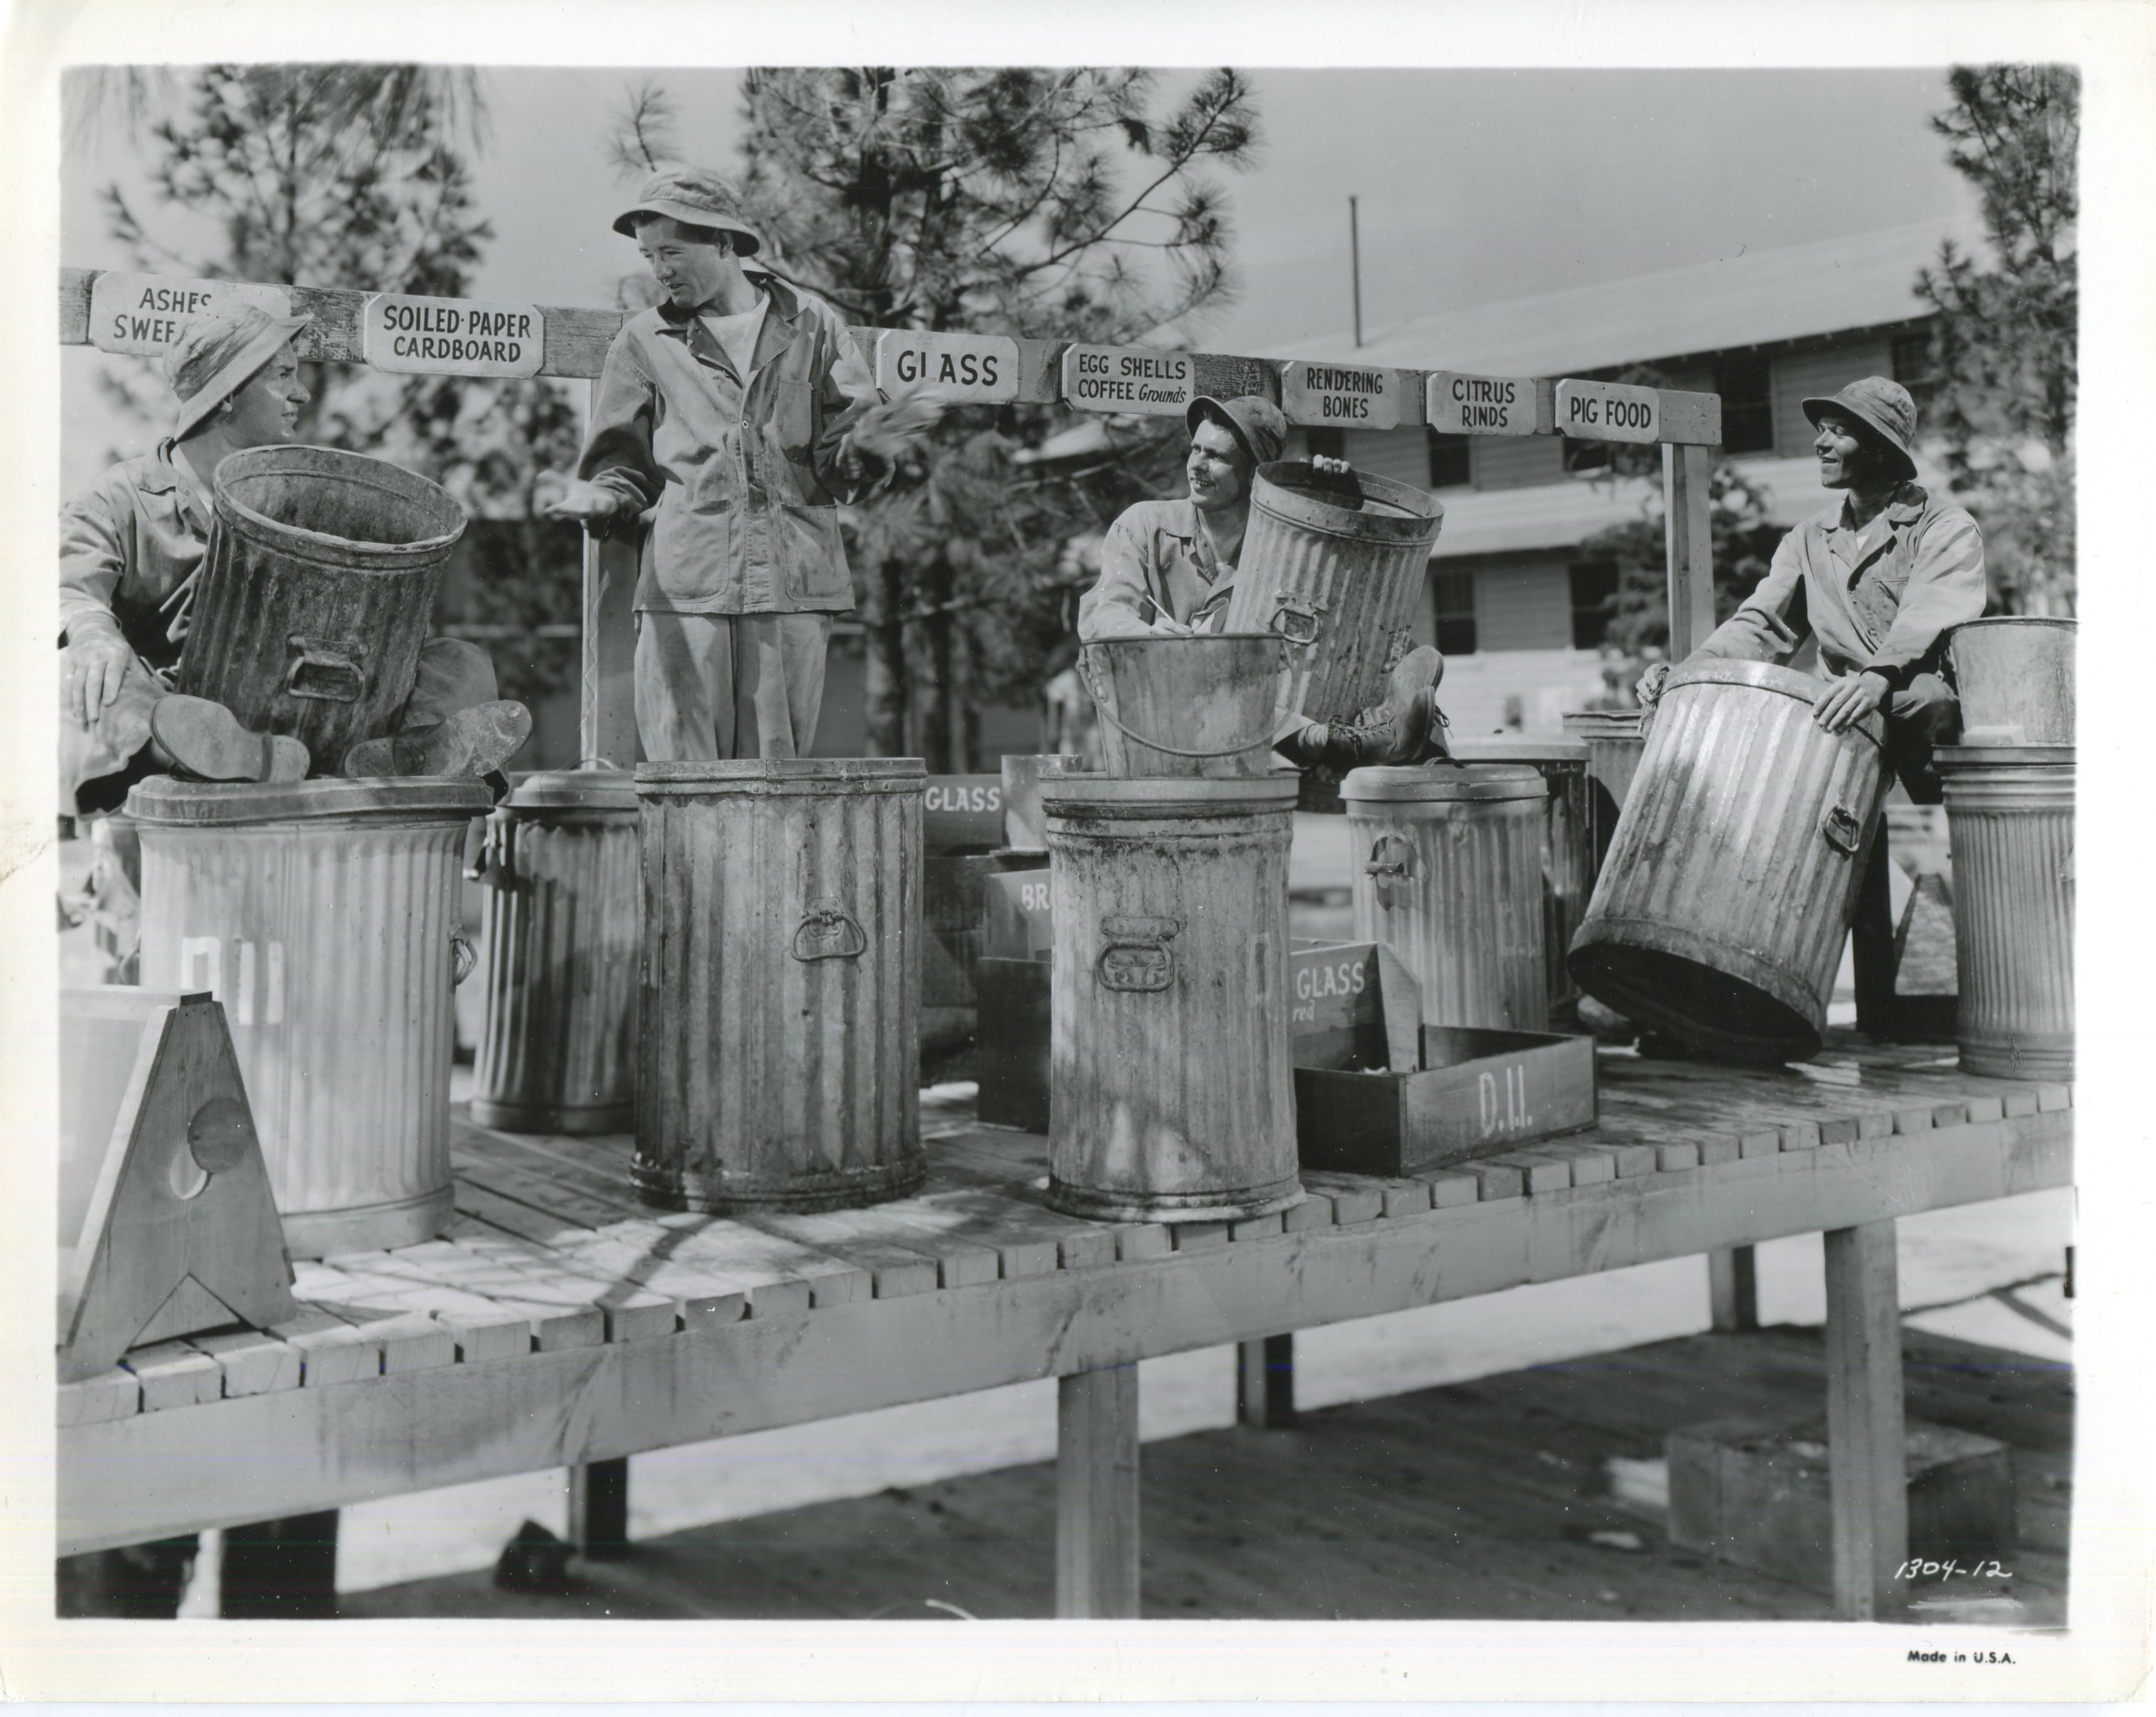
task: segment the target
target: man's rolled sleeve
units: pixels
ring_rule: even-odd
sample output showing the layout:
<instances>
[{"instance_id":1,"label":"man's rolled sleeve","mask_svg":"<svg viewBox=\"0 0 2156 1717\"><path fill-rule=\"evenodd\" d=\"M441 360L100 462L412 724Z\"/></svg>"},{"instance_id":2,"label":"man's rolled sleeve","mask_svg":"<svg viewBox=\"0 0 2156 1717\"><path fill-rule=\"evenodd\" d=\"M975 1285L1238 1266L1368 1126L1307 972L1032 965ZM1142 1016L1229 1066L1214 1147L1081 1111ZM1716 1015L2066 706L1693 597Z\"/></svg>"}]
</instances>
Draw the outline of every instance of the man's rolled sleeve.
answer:
<instances>
[{"instance_id":1,"label":"man's rolled sleeve","mask_svg":"<svg viewBox=\"0 0 2156 1717\"><path fill-rule=\"evenodd\" d=\"M1693 651L1697 656L1784 663L1809 635L1802 558L1799 545L1801 527L1786 534L1777 547L1766 577L1731 616Z\"/></svg>"},{"instance_id":2,"label":"man's rolled sleeve","mask_svg":"<svg viewBox=\"0 0 2156 1717\"><path fill-rule=\"evenodd\" d=\"M1948 628L1981 617L1987 595L1981 532L1973 518L1958 510L1939 516L1925 532L1887 640L1864 666L1899 688L1936 661L1942 638Z\"/></svg>"},{"instance_id":3,"label":"man's rolled sleeve","mask_svg":"<svg viewBox=\"0 0 2156 1717\"><path fill-rule=\"evenodd\" d=\"M864 409L879 397L872 373L850 328L841 325L834 332L832 360L819 381L819 414L822 426L812 454L814 472L822 487L844 503L856 504L890 483L896 468L890 460L854 445L850 431ZM858 466L858 475L849 475L849 465Z\"/></svg>"},{"instance_id":4,"label":"man's rolled sleeve","mask_svg":"<svg viewBox=\"0 0 2156 1717\"><path fill-rule=\"evenodd\" d=\"M578 468L578 477L609 490L625 504L612 524L617 525L657 502L665 483L654 459L651 442L657 385L626 332L610 347L593 398L589 427Z\"/></svg>"},{"instance_id":5,"label":"man's rolled sleeve","mask_svg":"<svg viewBox=\"0 0 2156 1717\"><path fill-rule=\"evenodd\" d=\"M59 627L71 642L80 642L96 633L119 639L124 634L112 606L130 561L125 527L114 515L101 491L93 491L65 504L60 512L59 577Z\"/></svg>"},{"instance_id":6,"label":"man's rolled sleeve","mask_svg":"<svg viewBox=\"0 0 2156 1717\"><path fill-rule=\"evenodd\" d=\"M1077 625L1080 639L1088 641L1106 638L1151 635L1154 629L1149 618L1156 610L1149 573L1152 554L1150 535L1134 527L1125 515L1111 526L1102 542L1101 577L1080 601Z\"/></svg>"}]
</instances>

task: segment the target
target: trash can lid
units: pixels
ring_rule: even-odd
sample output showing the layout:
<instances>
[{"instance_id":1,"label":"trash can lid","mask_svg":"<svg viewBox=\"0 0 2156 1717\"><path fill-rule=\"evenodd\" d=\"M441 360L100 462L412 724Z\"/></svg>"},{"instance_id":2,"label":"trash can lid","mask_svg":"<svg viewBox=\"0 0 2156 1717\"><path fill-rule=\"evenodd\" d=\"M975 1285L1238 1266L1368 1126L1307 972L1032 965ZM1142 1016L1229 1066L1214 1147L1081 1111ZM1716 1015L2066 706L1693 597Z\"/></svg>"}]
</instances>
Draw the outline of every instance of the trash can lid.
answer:
<instances>
[{"instance_id":1,"label":"trash can lid","mask_svg":"<svg viewBox=\"0 0 2156 1717\"><path fill-rule=\"evenodd\" d=\"M925 762L919 758L793 758L649 762L637 764L633 779L639 796L704 796L727 794L754 794L837 790L896 793L918 792L926 777Z\"/></svg>"},{"instance_id":2,"label":"trash can lid","mask_svg":"<svg viewBox=\"0 0 2156 1717\"><path fill-rule=\"evenodd\" d=\"M1640 721L1645 712L1635 707L1618 710L1598 709L1564 712L1560 718L1568 733L1593 735L1599 738L1640 738Z\"/></svg>"},{"instance_id":3,"label":"trash can lid","mask_svg":"<svg viewBox=\"0 0 2156 1717\"><path fill-rule=\"evenodd\" d=\"M1958 769L1994 769L2004 767L2072 768L2076 748L2071 744L2030 743L1979 743L1936 747L1933 756L1942 774Z\"/></svg>"},{"instance_id":4,"label":"trash can lid","mask_svg":"<svg viewBox=\"0 0 2156 1717\"><path fill-rule=\"evenodd\" d=\"M241 825L330 817L363 817L374 821L479 815L489 810L492 795L484 782L469 778L422 777L314 779L295 783L217 783L187 781L162 775L148 777L131 788L126 804L126 813L148 826Z\"/></svg>"},{"instance_id":5,"label":"trash can lid","mask_svg":"<svg viewBox=\"0 0 2156 1717\"><path fill-rule=\"evenodd\" d=\"M1173 815L1180 813L1232 815L1240 811L1267 812L1292 810L1299 794L1301 776L1293 770L1279 769L1260 775L1235 777L1132 777L1094 774L1076 774L1043 779L1043 806L1050 816L1106 813L1138 816Z\"/></svg>"},{"instance_id":6,"label":"trash can lid","mask_svg":"<svg viewBox=\"0 0 2156 1717\"><path fill-rule=\"evenodd\" d=\"M1547 798L1548 786L1537 769L1523 763L1452 763L1436 762L1419 765L1363 767L1351 771L1340 784L1342 801L1394 802L1500 801Z\"/></svg>"},{"instance_id":7,"label":"trash can lid","mask_svg":"<svg viewBox=\"0 0 2156 1717\"><path fill-rule=\"evenodd\" d=\"M512 791L502 803L503 809L520 810L634 810L638 806L634 775L609 763L594 761L583 763L572 769L535 771L513 779Z\"/></svg>"},{"instance_id":8,"label":"trash can lid","mask_svg":"<svg viewBox=\"0 0 2156 1717\"><path fill-rule=\"evenodd\" d=\"M1507 734L1451 738L1447 741L1453 757L1465 763L1586 763L1591 753L1584 740L1563 737L1532 737Z\"/></svg>"}]
</instances>

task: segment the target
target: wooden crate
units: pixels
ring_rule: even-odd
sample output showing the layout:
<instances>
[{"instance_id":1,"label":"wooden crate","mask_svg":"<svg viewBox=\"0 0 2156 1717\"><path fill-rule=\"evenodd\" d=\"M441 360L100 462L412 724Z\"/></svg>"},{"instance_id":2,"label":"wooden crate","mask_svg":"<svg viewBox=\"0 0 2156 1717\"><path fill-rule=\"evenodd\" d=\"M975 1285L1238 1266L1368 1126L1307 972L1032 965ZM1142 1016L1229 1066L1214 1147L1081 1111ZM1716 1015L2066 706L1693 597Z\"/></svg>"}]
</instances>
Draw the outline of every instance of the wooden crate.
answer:
<instances>
[{"instance_id":1,"label":"wooden crate","mask_svg":"<svg viewBox=\"0 0 2156 1717\"><path fill-rule=\"evenodd\" d=\"M1304 1167L1395 1177L1418 1174L1590 1126L1596 1118L1594 1041L1587 1037L1432 1026L1422 1032L1422 1068L1358 1070L1300 1065L1295 1069L1300 1156Z\"/></svg>"},{"instance_id":2,"label":"wooden crate","mask_svg":"<svg viewBox=\"0 0 2156 1717\"><path fill-rule=\"evenodd\" d=\"M1833 1590L1833 1553L1827 1437L1824 1421L1731 1417L1672 1432L1667 1438L1671 1543L1823 1592ZM1909 1558L1918 1562L1956 1563L1963 1577L1975 1580L1994 1560L2010 1576L2017 1540L2012 1457L2007 1446L1994 1439L1910 1419L1905 1432Z\"/></svg>"}]
</instances>

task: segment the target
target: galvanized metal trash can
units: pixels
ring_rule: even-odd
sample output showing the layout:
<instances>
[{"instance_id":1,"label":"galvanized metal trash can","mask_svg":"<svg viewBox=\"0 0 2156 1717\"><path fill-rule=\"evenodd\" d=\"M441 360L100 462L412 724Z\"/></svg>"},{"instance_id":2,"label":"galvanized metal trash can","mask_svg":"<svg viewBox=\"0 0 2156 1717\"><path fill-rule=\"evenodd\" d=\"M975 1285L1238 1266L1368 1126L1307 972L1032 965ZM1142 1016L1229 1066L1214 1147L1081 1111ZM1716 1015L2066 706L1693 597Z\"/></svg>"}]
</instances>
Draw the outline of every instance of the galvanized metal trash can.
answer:
<instances>
[{"instance_id":1,"label":"galvanized metal trash can","mask_svg":"<svg viewBox=\"0 0 2156 1717\"><path fill-rule=\"evenodd\" d=\"M1560 717L1566 734L1588 747L1592 851L1589 887L1604 861L1645 745L1641 710L1567 712Z\"/></svg>"},{"instance_id":2,"label":"galvanized metal trash can","mask_svg":"<svg viewBox=\"0 0 2156 1717\"><path fill-rule=\"evenodd\" d=\"M1347 721L1381 699L1388 670L1413 644L1409 627L1426 583L1430 552L1442 527L1443 507L1429 492L1359 470L1339 479L1300 461L1279 461L1260 467L1252 480L1250 512L1222 630L1233 633L1272 632L1290 644L1287 710L1318 722Z\"/></svg>"},{"instance_id":3,"label":"galvanized metal trash can","mask_svg":"<svg viewBox=\"0 0 2156 1717\"><path fill-rule=\"evenodd\" d=\"M1301 1201L1289 1033L1286 869L1296 778L1286 773L1245 780L1065 776L1043 780L1055 932L1051 998L1049 1203L1063 1211L1096 1219L1182 1221L1250 1218Z\"/></svg>"},{"instance_id":4,"label":"galvanized metal trash can","mask_svg":"<svg viewBox=\"0 0 2156 1717\"><path fill-rule=\"evenodd\" d=\"M1959 990L1958 1026L1960 1065L1973 1073L2015 1079L2071 1079L2074 1077L2073 888L2075 762L2072 746L1941 747L1935 753L1942 779L1952 848L1953 909Z\"/></svg>"},{"instance_id":5,"label":"galvanized metal trash can","mask_svg":"<svg viewBox=\"0 0 2156 1717\"><path fill-rule=\"evenodd\" d=\"M1424 1025L1540 1031L1548 1027L1542 851L1548 789L1539 770L1525 763L1440 764L1368 767L1349 772L1340 789L1348 820L1356 937L1390 944L1419 983Z\"/></svg>"},{"instance_id":6,"label":"galvanized metal trash can","mask_svg":"<svg viewBox=\"0 0 2156 1717\"><path fill-rule=\"evenodd\" d=\"M917 1112L924 766L919 759L761 759L639 765L644 938L640 982L634 1185L647 1204L712 1211L830 1210L905 1195L925 1178Z\"/></svg>"},{"instance_id":7,"label":"galvanized metal trash can","mask_svg":"<svg viewBox=\"0 0 2156 1717\"><path fill-rule=\"evenodd\" d=\"M1838 734L1827 734L1812 717L1821 682L1791 669L1757 662L1708 660L1679 666L1664 686L1618 829L1569 956L1573 974L1586 994L1706 1053L1759 1065L1808 1057L1820 1049L1832 989L1887 789L1883 723L1875 713Z\"/></svg>"},{"instance_id":8,"label":"galvanized metal trash can","mask_svg":"<svg viewBox=\"0 0 2156 1717\"><path fill-rule=\"evenodd\" d=\"M175 688L224 704L249 728L296 737L307 746L317 773L335 773L350 745L387 732L411 693L444 564L466 523L459 503L438 485L382 460L329 448L280 445L234 452L214 471L213 524Z\"/></svg>"},{"instance_id":9,"label":"galvanized metal trash can","mask_svg":"<svg viewBox=\"0 0 2156 1717\"><path fill-rule=\"evenodd\" d=\"M472 1117L478 1124L516 1132L579 1134L628 1133L634 1125L637 977L642 945L639 805L631 775L603 764L527 775L489 817L480 864L486 986L484 1025L475 1060Z\"/></svg>"},{"instance_id":10,"label":"galvanized metal trash can","mask_svg":"<svg viewBox=\"0 0 2156 1717\"><path fill-rule=\"evenodd\" d=\"M1595 876L1593 825L1594 784L1589 774L1590 749L1580 739L1489 736L1452 740L1450 748L1454 758L1463 763L1519 763L1535 768L1546 783L1541 856L1543 880L1544 958L1550 1021L1556 1026L1569 1026L1576 1019L1578 992L1566 961L1571 938L1584 915Z\"/></svg>"},{"instance_id":11,"label":"galvanized metal trash can","mask_svg":"<svg viewBox=\"0 0 2156 1717\"><path fill-rule=\"evenodd\" d=\"M480 781L440 779L325 780L295 784L201 784L154 776L132 789L126 809L140 826L142 875L141 974L146 989L212 991L223 1005L290 1250L305 1257L417 1243L439 1234L451 1218L449 1077L454 1044L452 988L469 973L475 955L459 928L459 867L468 825L488 810L489 792Z\"/></svg>"}]
</instances>

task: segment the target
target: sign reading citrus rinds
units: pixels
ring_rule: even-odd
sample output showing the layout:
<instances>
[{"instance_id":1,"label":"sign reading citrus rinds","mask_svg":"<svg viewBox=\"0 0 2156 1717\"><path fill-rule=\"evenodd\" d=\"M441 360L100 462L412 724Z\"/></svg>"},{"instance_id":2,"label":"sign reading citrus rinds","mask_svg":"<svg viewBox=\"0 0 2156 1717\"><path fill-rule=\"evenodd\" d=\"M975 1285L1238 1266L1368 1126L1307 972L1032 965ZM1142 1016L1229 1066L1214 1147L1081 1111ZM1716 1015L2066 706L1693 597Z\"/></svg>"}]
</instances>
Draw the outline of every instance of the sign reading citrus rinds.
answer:
<instances>
[{"instance_id":1,"label":"sign reading citrus rinds","mask_svg":"<svg viewBox=\"0 0 2156 1717\"><path fill-rule=\"evenodd\" d=\"M1524 435L1537 433L1537 386L1532 378L1490 376L1440 371L1430 374L1426 383L1426 411L1429 425L1441 432L1458 434Z\"/></svg>"},{"instance_id":2,"label":"sign reading citrus rinds","mask_svg":"<svg viewBox=\"0 0 2156 1717\"><path fill-rule=\"evenodd\" d=\"M1385 430L1398 427L1403 420L1405 392L1399 373L1390 368L1297 360L1286 365L1281 371L1281 409L1288 422L1301 425Z\"/></svg>"},{"instance_id":3,"label":"sign reading citrus rinds","mask_svg":"<svg viewBox=\"0 0 2156 1717\"><path fill-rule=\"evenodd\" d=\"M92 345L105 352L162 357L177 345L187 328L200 320L250 304L280 317L291 315L290 295L282 286L113 271L99 275L92 285L89 332Z\"/></svg>"},{"instance_id":4,"label":"sign reading citrus rinds","mask_svg":"<svg viewBox=\"0 0 2156 1717\"><path fill-rule=\"evenodd\" d=\"M1076 408L1095 412L1182 416L1196 395L1195 364L1190 353L1112 347L1075 345L1067 349L1062 364L1062 393L1066 402Z\"/></svg>"},{"instance_id":5,"label":"sign reading citrus rinds","mask_svg":"<svg viewBox=\"0 0 2156 1717\"><path fill-rule=\"evenodd\" d=\"M442 374L497 378L526 378L537 374L543 359L544 321L536 306L486 303L462 300L385 294L369 298L362 321L363 352L367 362L375 368L398 373Z\"/></svg>"},{"instance_id":6,"label":"sign reading citrus rinds","mask_svg":"<svg viewBox=\"0 0 2156 1717\"><path fill-rule=\"evenodd\" d=\"M1016 342L1008 337L893 330L880 333L875 344L875 377L878 388L888 395L920 387L933 388L953 404L993 404L1017 399L1019 383L1019 351Z\"/></svg>"}]
</instances>

